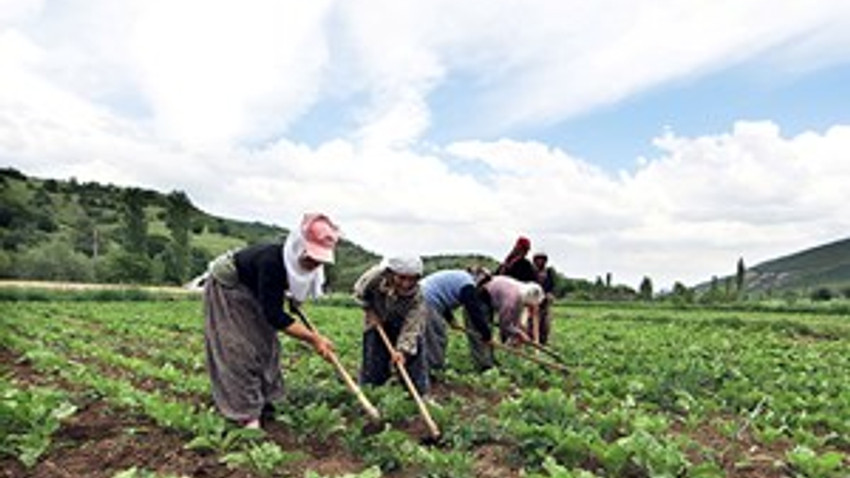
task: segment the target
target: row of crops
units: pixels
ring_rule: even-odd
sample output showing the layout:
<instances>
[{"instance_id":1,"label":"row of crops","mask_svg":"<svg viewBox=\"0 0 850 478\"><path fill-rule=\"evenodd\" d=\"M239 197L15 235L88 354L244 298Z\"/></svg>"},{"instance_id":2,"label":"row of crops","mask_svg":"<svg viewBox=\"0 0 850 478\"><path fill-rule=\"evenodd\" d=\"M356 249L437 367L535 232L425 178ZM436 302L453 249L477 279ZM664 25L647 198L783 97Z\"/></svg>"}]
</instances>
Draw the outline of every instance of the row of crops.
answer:
<instances>
[{"instance_id":1,"label":"row of crops","mask_svg":"<svg viewBox=\"0 0 850 478\"><path fill-rule=\"evenodd\" d=\"M143 416L157 426L178 434L183 447L249 476L379 476L696 477L752 476L849 477L850 453L850 317L844 315L773 311L769 312L573 304L555 307L553 346L573 371L568 375L510 354L498 353L499 367L482 374L472 372L463 336L452 337L448 354L449 368L438 376L430 411L443 433L439 445L426 446L416 406L400 384L364 390L383 415L383 427L374 428L330 366L296 341L283 337L287 396L268 434L236 429L212 411L204 362L200 302L191 300L106 302L61 300L0 302L0 346L17 362L32 367L42 380L21 382L9 365L0 369L0 456L19 461L26 469L37 469L44 455L63 444L52 439L65 422L88 403L106 403L117 412ZM335 342L341 361L354 373L359 362L361 316L356 308L316 304L306 309L312 321ZM101 476L164 477L179 473L163 463L150 470L142 466L103 471ZM320 463L335 460L342 469L326 475Z\"/></svg>"}]
</instances>

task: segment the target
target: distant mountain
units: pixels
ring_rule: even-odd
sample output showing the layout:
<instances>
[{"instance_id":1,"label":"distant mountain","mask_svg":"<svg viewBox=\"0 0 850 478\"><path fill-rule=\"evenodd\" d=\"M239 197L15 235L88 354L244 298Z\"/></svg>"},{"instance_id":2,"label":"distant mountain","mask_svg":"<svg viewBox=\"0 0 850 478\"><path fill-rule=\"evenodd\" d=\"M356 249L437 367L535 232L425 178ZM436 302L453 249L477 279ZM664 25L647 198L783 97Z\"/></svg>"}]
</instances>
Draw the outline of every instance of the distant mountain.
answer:
<instances>
[{"instance_id":1,"label":"distant mountain","mask_svg":"<svg viewBox=\"0 0 850 478\"><path fill-rule=\"evenodd\" d=\"M821 291L828 291L828 295L833 297L850 293L850 238L848 238L769 260L747 268L744 277L744 293L751 298L756 297L775 296L788 293L809 296ZM698 295L706 294L714 287L721 290L734 289L736 280L734 274L698 284L694 288Z\"/></svg>"},{"instance_id":2,"label":"distant mountain","mask_svg":"<svg viewBox=\"0 0 850 478\"><path fill-rule=\"evenodd\" d=\"M184 193L176 191L166 194L151 190L85 182L32 178L12 168L0 168L0 278L57 280L85 282L162 283L182 283L204 271L208 261L224 251L259 242L282 241L288 232L287 228L256 222L240 221L214 216L195 207ZM327 267L328 285L333 290L348 291L362 272L379 260L381 256L343 238L338 247L336 264ZM185 231L188 236L188 266L174 273L175 239L168 217L175 201L185 205ZM493 267L498 261L481 255L443 255L424 258L426 271L479 264ZM144 251L134 256L129 255L128 230L137 226L143 229L141 240ZM139 204L137 217L128 217L128 202L131 198Z\"/></svg>"},{"instance_id":3,"label":"distant mountain","mask_svg":"<svg viewBox=\"0 0 850 478\"><path fill-rule=\"evenodd\" d=\"M746 274L746 291L751 292L785 291L790 290L812 291L821 288L838 291L850 288L850 238L848 238L761 263L749 269Z\"/></svg>"}]
</instances>

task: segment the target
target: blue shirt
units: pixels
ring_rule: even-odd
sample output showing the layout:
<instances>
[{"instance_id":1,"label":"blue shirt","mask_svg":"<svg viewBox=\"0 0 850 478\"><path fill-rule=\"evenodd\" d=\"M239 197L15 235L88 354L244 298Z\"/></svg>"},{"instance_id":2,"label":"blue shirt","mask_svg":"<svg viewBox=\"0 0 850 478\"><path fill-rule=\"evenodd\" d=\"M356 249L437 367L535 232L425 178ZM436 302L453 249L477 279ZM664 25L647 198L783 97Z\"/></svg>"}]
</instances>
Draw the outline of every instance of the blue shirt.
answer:
<instances>
[{"instance_id":1,"label":"blue shirt","mask_svg":"<svg viewBox=\"0 0 850 478\"><path fill-rule=\"evenodd\" d=\"M425 303L430 308L436 311L447 320L452 320L452 311L458 307L463 306L472 324L484 341L490 341L491 333L484 306L478 296L473 276L464 269L437 271L423 278L420 282L420 286Z\"/></svg>"},{"instance_id":2,"label":"blue shirt","mask_svg":"<svg viewBox=\"0 0 850 478\"><path fill-rule=\"evenodd\" d=\"M450 315L451 311L455 309L461 305L461 290L465 285L475 286L474 280L470 274L464 270L442 270L430 274L422 279L420 283L425 300L429 307L436 309L441 315L445 316Z\"/></svg>"}]
</instances>

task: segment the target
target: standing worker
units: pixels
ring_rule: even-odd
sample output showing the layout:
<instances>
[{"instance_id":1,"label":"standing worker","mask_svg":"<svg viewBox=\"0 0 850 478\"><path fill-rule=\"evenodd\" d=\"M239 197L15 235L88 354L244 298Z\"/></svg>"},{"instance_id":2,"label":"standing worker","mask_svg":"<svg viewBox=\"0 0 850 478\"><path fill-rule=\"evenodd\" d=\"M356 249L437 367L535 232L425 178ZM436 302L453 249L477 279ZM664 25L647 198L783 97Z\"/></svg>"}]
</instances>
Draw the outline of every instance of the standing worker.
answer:
<instances>
[{"instance_id":1,"label":"standing worker","mask_svg":"<svg viewBox=\"0 0 850 478\"><path fill-rule=\"evenodd\" d=\"M429 369L442 369L445 364L445 354L448 341L447 325L455 325L455 319L453 313L455 309L462 308L465 328L472 358L478 370L486 370L493 366L492 348L490 343L492 336L485 306L482 302L481 289L485 280L477 283L472 271L464 269L451 269L434 272L424 277L420 283L428 310L428 317L425 336L426 351Z\"/></svg>"},{"instance_id":2,"label":"standing worker","mask_svg":"<svg viewBox=\"0 0 850 478\"><path fill-rule=\"evenodd\" d=\"M531 248L531 241L526 237L520 236L516 241L512 249L503 261L498 267L495 273L497 275L504 275L512 277L522 282L536 282L536 275L532 264L527 255Z\"/></svg>"},{"instance_id":3,"label":"standing worker","mask_svg":"<svg viewBox=\"0 0 850 478\"><path fill-rule=\"evenodd\" d=\"M362 341L362 359L360 373L360 384L383 385L391 376L391 365L404 368L420 395L428 394L430 386L424 348L424 333L427 311L419 284L423 271L423 264L419 256L398 256L388 258L365 272L354 284L354 296L364 309L364 331ZM394 349L392 354L384 342L377 327L382 328Z\"/></svg>"},{"instance_id":4,"label":"standing worker","mask_svg":"<svg viewBox=\"0 0 850 478\"><path fill-rule=\"evenodd\" d=\"M553 269L547 266L548 258L546 252L538 251L533 254L532 260L535 270L537 282L541 286L544 296L538 308L539 328L539 343L542 345L547 345L551 329L551 317L550 313L551 306L554 300L554 288L555 282ZM529 328L529 332L533 337L533 332Z\"/></svg>"},{"instance_id":5,"label":"standing worker","mask_svg":"<svg viewBox=\"0 0 850 478\"><path fill-rule=\"evenodd\" d=\"M339 238L338 227L324 214L305 214L299 230L290 232L284 243L260 244L224 254L212 262L204 289L205 337L206 361L211 380L212 395L217 409L227 418L249 428L261 428L261 418L273 410L273 404L282 398L284 390L280 362L280 344L277 334L278 330L309 344L326 360L330 360L334 347L329 340L298 322L283 309L286 291L297 302L320 296L324 280L324 265L334 262L334 250Z\"/></svg>"}]
</instances>

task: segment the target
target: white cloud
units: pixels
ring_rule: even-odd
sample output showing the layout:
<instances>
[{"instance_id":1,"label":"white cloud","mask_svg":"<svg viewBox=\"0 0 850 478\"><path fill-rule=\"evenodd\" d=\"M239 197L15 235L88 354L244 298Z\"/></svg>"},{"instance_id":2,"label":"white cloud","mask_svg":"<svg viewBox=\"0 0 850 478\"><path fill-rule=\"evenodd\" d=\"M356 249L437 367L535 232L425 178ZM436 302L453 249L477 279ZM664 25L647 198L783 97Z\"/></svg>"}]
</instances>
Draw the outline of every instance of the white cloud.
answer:
<instances>
[{"instance_id":1,"label":"white cloud","mask_svg":"<svg viewBox=\"0 0 850 478\"><path fill-rule=\"evenodd\" d=\"M762 52L795 70L846 60L848 8L841 2L673 2L415 1L287 2L253 0L245 2L155 1L119 2L70 0L66 2L4 2L0 19L0 159L30 174L185 190L201 208L215 214L292 226L303 211L324 210L338 219L348 238L376 252L416 251L422 253L477 252L502 258L518 234L527 234L566 275L590 278L608 273L634 286L647 274L662 288L677 280L692 282L733 270L741 255L750 264L844 236L849 222L842 215L850 169L842 154L850 149L850 126L784 137L781 121L739 122L720 135L682 136L670 131L655 139L658 157L646 158L634 172L613 173L543 142L502 139L433 144L427 137L436 113L430 95L460 75L472 83L479 110L469 116L493 137L506 125L561 119L672 81L718 70ZM324 100L355 108L341 112L355 122L335 138L309 143L285 132ZM449 166L463 160L469 171Z\"/></svg>"},{"instance_id":2,"label":"white cloud","mask_svg":"<svg viewBox=\"0 0 850 478\"><path fill-rule=\"evenodd\" d=\"M159 133L187 142L194 147L217 147L238 140L263 140L284 128L314 102L322 86L321 75L328 62L328 48L324 38L323 23L332 2L279 2L264 0L211 2L201 1L141 1L138 19L133 25L130 54L134 56L143 91L149 97Z\"/></svg>"},{"instance_id":3,"label":"white cloud","mask_svg":"<svg viewBox=\"0 0 850 478\"><path fill-rule=\"evenodd\" d=\"M501 127L522 123L549 121L575 115L596 106L609 104L661 84L721 69L742 61L756 54L793 41L804 35L813 35L825 24L842 25L845 30L850 22L850 13L840 0L826 0L811 3L747 1L733 2L683 2L669 1L647 2L593 2L592 7L577 9L578 2L537 2L523 8L516 25L536 25L532 30L536 33L529 43L520 44L530 53L514 67L527 73L513 75L490 95L490 110L484 112L485 117L498 119ZM812 54L812 46L799 48L798 56ZM823 63L841 60L824 56Z\"/></svg>"},{"instance_id":4,"label":"white cloud","mask_svg":"<svg viewBox=\"0 0 850 478\"><path fill-rule=\"evenodd\" d=\"M634 213L646 218L646 223L626 233L624 237L649 244L663 244L678 252L680 259L697 267L693 270L709 270L713 264L732 264L742 255L751 264L843 237L849 222L840 209L841 185L850 179L850 171L841 155L850 145L850 130L847 126L834 128L824 133L808 132L793 138L783 138L774 123L756 123L738 123L731 133L714 137L684 138L669 134L656 141L666 154L651 161L624 182L624 191L636 207ZM681 279L699 280L699 275L688 275Z\"/></svg>"},{"instance_id":5,"label":"white cloud","mask_svg":"<svg viewBox=\"0 0 850 478\"><path fill-rule=\"evenodd\" d=\"M38 13L42 9L43 0L0 0L0 24L11 24L24 21Z\"/></svg>"}]
</instances>

